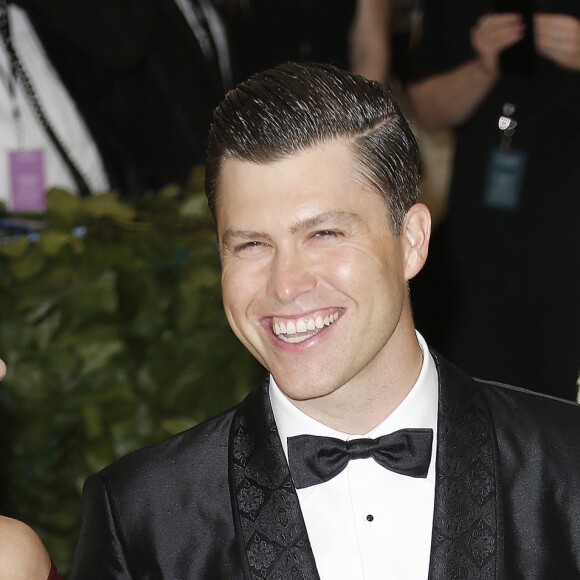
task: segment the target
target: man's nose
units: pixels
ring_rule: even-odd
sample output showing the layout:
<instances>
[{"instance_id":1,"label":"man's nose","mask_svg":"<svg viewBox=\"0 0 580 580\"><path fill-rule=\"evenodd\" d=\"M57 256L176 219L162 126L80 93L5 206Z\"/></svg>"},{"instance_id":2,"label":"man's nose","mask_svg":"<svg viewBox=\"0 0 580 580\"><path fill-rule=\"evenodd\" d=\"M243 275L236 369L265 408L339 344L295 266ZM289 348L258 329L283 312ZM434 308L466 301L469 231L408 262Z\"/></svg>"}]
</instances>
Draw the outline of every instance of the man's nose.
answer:
<instances>
[{"instance_id":1,"label":"man's nose","mask_svg":"<svg viewBox=\"0 0 580 580\"><path fill-rule=\"evenodd\" d=\"M277 300L282 303L289 303L293 301L302 294L312 290L316 286L317 280L313 270L313 266L312 261L295 249L288 251L277 251L271 265L268 282L268 294Z\"/></svg>"}]
</instances>

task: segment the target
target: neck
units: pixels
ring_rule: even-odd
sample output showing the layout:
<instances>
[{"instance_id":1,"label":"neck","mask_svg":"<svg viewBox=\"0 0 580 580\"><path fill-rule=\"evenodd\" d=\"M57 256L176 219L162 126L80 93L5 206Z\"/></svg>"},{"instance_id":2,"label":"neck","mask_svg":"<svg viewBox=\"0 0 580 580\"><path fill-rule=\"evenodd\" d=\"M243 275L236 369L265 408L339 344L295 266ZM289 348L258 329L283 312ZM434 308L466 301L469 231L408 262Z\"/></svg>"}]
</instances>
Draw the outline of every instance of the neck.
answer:
<instances>
[{"instance_id":1,"label":"neck","mask_svg":"<svg viewBox=\"0 0 580 580\"><path fill-rule=\"evenodd\" d=\"M293 402L299 409L314 419L338 431L354 435L368 433L390 415L408 395L418 379L422 366L423 354L411 322L408 328L403 329L402 336L393 336L391 340L395 342L388 351L375 358L363 376L359 376L330 394L320 398Z\"/></svg>"}]
</instances>

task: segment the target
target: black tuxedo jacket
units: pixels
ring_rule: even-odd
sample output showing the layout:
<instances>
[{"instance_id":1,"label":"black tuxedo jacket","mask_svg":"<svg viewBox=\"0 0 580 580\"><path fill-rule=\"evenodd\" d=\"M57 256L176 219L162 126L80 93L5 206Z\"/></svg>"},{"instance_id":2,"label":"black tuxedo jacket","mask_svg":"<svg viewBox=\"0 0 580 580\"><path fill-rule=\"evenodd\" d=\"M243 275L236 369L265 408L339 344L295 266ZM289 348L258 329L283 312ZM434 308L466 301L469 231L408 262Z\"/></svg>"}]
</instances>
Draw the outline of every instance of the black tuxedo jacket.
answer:
<instances>
[{"instance_id":1,"label":"black tuxedo jacket","mask_svg":"<svg viewBox=\"0 0 580 580\"><path fill-rule=\"evenodd\" d=\"M266 383L234 409L162 443L130 454L90 478L85 485L83 524L72 573L73 580L110 579L223 580L313 580L319 578L296 493L273 418ZM577 580L580 574L580 406L515 388L473 380L436 355L440 387L434 521L429 579L434 580Z\"/></svg>"}]
</instances>

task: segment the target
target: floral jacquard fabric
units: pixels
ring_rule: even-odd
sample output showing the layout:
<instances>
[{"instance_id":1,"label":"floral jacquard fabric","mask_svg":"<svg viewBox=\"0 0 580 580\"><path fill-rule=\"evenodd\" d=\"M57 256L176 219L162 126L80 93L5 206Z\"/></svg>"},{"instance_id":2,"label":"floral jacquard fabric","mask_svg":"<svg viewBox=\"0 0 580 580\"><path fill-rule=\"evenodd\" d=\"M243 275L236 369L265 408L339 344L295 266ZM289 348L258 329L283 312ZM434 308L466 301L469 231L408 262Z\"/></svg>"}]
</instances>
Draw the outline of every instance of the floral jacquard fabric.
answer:
<instances>
[{"instance_id":1,"label":"floral jacquard fabric","mask_svg":"<svg viewBox=\"0 0 580 580\"><path fill-rule=\"evenodd\" d=\"M471 390L450 387L440 391L437 461L437 475L430 575L430 580L495 580L497 576L498 528L497 517L497 503L496 446L492 422L484 403L478 400ZM452 376L440 377L440 384L465 386L464 381Z\"/></svg>"},{"instance_id":2,"label":"floral jacquard fabric","mask_svg":"<svg viewBox=\"0 0 580 580\"><path fill-rule=\"evenodd\" d=\"M282 448L267 395L267 382L263 390L255 392L243 403L234 419L231 432L230 483L234 496L234 517L243 541L248 576L254 580L320 580L296 493Z\"/></svg>"}]
</instances>

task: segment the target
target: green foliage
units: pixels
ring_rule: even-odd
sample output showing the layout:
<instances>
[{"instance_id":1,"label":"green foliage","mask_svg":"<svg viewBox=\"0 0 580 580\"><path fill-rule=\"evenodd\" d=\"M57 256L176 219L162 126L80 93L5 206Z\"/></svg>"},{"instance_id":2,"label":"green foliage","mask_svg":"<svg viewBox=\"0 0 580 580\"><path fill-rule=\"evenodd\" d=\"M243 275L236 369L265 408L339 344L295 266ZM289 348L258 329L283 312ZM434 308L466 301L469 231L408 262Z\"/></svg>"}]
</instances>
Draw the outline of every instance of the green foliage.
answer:
<instances>
[{"instance_id":1,"label":"green foliage","mask_svg":"<svg viewBox=\"0 0 580 580\"><path fill-rule=\"evenodd\" d=\"M235 403L253 386L262 370L233 336L223 314L220 292L220 269L211 221L202 195L192 195L183 202L170 190L130 204L121 203L112 193L81 200L63 191L54 190L49 193L45 230L35 239L20 239L0 246L0 356L6 360L9 372L0 389L0 435L2 443L2 511L22 518L39 532L62 572L69 570L80 523L80 499L83 482L89 475L125 453L181 431Z\"/></svg>"}]
</instances>

